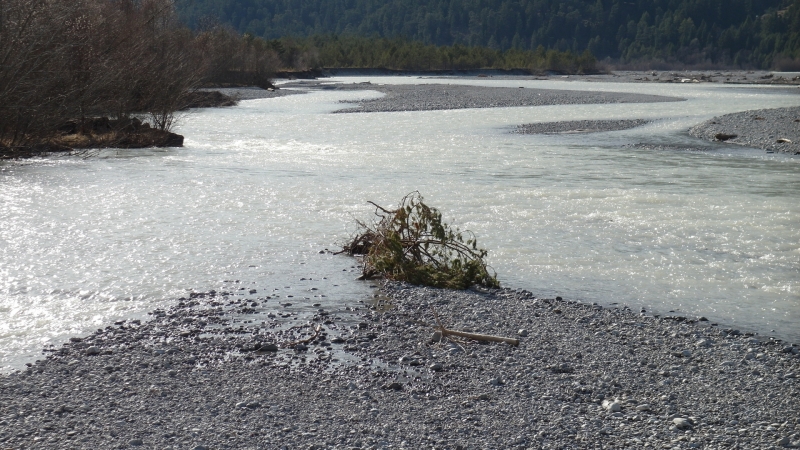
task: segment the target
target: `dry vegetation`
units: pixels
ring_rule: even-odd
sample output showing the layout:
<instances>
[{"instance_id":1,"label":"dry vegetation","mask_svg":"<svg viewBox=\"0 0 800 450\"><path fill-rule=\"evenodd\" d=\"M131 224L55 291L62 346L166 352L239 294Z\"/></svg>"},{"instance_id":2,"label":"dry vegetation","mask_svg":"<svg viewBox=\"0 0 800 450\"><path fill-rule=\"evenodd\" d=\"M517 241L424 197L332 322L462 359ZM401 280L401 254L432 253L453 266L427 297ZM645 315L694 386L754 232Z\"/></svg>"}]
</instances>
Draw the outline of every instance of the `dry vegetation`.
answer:
<instances>
[{"instance_id":1,"label":"dry vegetation","mask_svg":"<svg viewBox=\"0 0 800 450\"><path fill-rule=\"evenodd\" d=\"M276 53L230 31L218 28L195 34L177 22L172 0L1 0L0 5L0 153L0 158L24 156L37 152L84 146L123 146L175 145L175 135L168 132L175 122L175 112L193 102L191 93L204 82L228 82L266 86L276 67ZM131 125L134 118L144 120L144 124ZM98 130L98 120L104 127L110 124L113 128Z\"/></svg>"},{"instance_id":2,"label":"dry vegetation","mask_svg":"<svg viewBox=\"0 0 800 450\"><path fill-rule=\"evenodd\" d=\"M495 274L491 272L485 261L487 251L477 247L476 237L469 231L461 231L443 222L441 212L425 204L418 191L405 196L395 210L389 210L370 202L375 207L378 220L371 224L358 221L358 231L341 252L354 256L359 255L363 258L362 279L380 278L451 289L465 289L475 284L487 287L498 287L499 283Z\"/></svg>"},{"instance_id":3,"label":"dry vegetation","mask_svg":"<svg viewBox=\"0 0 800 450\"><path fill-rule=\"evenodd\" d=\"M80 133L92 117L103 115L125 120L135 112L145 114L155 128L164 131L169 129L183 95L199 81L195 56L191 50L192 35L175 24L171 1L165 0L124 0L112 2L100 0L4 0L0 5L0 99L0 141L6 152L47 145L68 119L77 119Z\"/></svg>"}]
</instances>

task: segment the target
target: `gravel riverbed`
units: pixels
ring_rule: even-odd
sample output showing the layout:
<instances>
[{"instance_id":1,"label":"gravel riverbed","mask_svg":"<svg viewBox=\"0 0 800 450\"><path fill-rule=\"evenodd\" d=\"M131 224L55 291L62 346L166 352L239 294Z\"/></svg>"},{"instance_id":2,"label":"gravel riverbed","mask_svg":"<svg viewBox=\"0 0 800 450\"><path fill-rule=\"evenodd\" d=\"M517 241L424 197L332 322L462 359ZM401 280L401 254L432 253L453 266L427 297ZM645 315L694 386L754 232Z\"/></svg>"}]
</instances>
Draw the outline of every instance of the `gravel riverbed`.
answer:
<instances>
[{"instance_id":1,"label":"gravel riverbed","mask_svg":"<svg viewBox=\"0 0 800 450\"><path fill-rule=\"evenodd\" d=\"M569 133L589 133L609 131L616 131L634 128L649 123L649 121L641 119L621 120L591 120L569 121L549 122L526 124L518 126L513 132L520 134L546 134Z\"/></svg>"},{"instance_id":2,"label":"gravel riverbed","mask_svg":"<svg viewBox=\"0 0 800 450\"><path fill-rule=\"evenodd\" d=\"M458 449L487 448L581 449L586 448L765 449L800 446L800 359L796 346L683 317L651 317L642 312L543 298L522 290L451 291L386 284L371 303L333 314L322 310L299 321L284 321L282 315L265 313L273 299L243 300L229 293L196 293L169 309L153 311L150 322L120 322L46 352L50 355L23 371L0 377L0 449L149 448L167 449L424 448ZM433 341L433 308L447 328L519 338L519 346L463 340Z\"/></svg>"},{"instance_id":3,"label":"gravel riverbed","mask_svg":"<svg viewBox=\"0 0 800 450\"><path fill-rule=\"evenodd\" d=\"M714 118L690 129L690 135L707 140L718 141L763 149L769 152L780 152L796 154L800 154L800 107L754 110L737 113L729 114Z\"/></svg>"},{"instance_id":4,"label":"gravel riverbed","mask_svg":"<svg viewBox=\"0 0 800 450\"><path fill-rule=\"evenodd\" d=\"M342 102L349 105L336 113L415 111L444 110L478 108L583 104L640 103L682 101L685 99L664 96L629 93L582 91L547 89L493 87L440 84L392 85L366 82L350 84L326 84L315 81L304 81L284 85L298 89L351 90L371 90L385 93L381 98Z\"/></svg>"}]
</instances>

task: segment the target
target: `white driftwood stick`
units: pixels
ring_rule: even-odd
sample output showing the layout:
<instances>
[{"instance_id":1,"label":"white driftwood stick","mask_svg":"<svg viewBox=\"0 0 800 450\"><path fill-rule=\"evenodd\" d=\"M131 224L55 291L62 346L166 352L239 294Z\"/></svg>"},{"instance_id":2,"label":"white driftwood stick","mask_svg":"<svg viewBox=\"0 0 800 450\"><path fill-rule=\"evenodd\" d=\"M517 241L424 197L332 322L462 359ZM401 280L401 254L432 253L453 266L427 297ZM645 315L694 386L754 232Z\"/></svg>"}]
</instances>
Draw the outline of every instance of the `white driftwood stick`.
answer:
<instances>
[{"instance_id":1,"label":"white driftwood stick","mask_svg":"<svg viewBox=\"0 0 800 450\"><path fill-rule=\"evenodd\" d=\"M446 336L450 335L455 336L481 341L504 342L514 346L519 346L519 339L501 337L497 336L481 334L471 333L451 330L441 327L442 335Z\"/></svg>"},{"instance_id":2,"label":"white driftwood stick","mask_svg":"<svg viewBox=\"0 0 800 450\"><path fill-rule=\"evenodd\" d=\"M437 323L437 327L440 331L443 337L450 335L481 341L504 342L514 346L519 346L519 340L517 339L500 337L496 336L464 332L446 329L441 322L435 309L432 305L431 307L434 317Z\"/></svg>"}]
</instances>

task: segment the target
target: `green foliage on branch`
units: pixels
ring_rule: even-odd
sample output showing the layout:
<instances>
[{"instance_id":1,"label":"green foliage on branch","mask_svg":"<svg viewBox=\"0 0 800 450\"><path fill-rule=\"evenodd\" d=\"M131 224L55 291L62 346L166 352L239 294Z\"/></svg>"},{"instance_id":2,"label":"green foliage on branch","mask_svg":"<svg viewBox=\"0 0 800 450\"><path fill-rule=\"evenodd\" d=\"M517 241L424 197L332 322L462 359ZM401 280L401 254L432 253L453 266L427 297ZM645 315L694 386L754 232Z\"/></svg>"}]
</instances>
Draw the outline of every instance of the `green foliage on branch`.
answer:
<instances>
[{"instance_id":1,"label":"green foliage on branch","mask_svg":"<svg viewBox=\"0 0 800 450\"><path fill-rule=\"evenodd\" d=\"M357 221L359 229L356 235L344 248L342 252L363 257L363 279L379 277L421 285L453 289L465 289L475 284L487 287L499 287L496 274L490 272L485 260L487 250L478 248L476 238L473 233L455 228L443 221L441 212L425 204L418 191L405 196L396 210L388 210L371 202L376 208L377 221L372 224Z\"/></svg>"}]
</instances>

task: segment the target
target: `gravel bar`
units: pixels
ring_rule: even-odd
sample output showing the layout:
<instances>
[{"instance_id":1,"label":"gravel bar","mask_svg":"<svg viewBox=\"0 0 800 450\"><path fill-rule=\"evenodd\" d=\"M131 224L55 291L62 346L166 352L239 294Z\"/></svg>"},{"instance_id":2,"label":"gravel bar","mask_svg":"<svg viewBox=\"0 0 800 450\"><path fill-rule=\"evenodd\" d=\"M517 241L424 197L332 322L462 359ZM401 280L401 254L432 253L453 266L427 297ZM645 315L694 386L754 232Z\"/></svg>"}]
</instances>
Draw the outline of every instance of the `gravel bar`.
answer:
<instances>
[{"instance_id":1,"label":"gravel bar","mask_svg":"<svg viewBox=\"0 0 800 450\"><path fill-rule=\"evenodd\" d=\"M550 122L525 124L519 126L512 132L520 134L554 134L567 133L571 134L580 133L589 133L624 130L633 128L647 124L650 121L641 119L628 119L624 120L591 120L569 121Z\"/></svg>"},{"instance_id":2,"label":"gravel bar","mask_svg":"<svg viewBox=\"0 0 800 450\"><path fill-rule=\"evenodd\" d=\"M754 110L720 116L696 126L689 131L691 135L702 139L719 141L762 149L771 152L782 152L796 154L800 154L800 107Z\"/></svg>"},{"instance_id":3,"label":"gravel bar","mask_svg":"<svg viewBox=\"0 0 800 450\"><path fill-rule=\"evenodd\" d=\"M374 304L350 309L351 316L317 311L308 324L280 322L280 317L266 315L264 303L236 300L223 293L196 294L167 310L155 310L149 322L119 322L84 338L74 338L25 370L0 378L0 448L296 449L369 448L640 449L644 448L761 449L800 446L800 359L797 346L714 326L701 318L655 317L625 309L611 309L557 299L536 298L531 292L506 290L451 291L387 283ZM432 307L449 329L520 338L520 346L459 340L434 340ZM311 325L322 325L319 334L312 333Z\"/></svg>"},{"instance_id":4,"label":"gravel bar","mask_svg":"<svg viewBox=\"0 0 800 450\"><path fill-rule=\"evenodd\" d=\"M382 98L341 102L352 106L335 112L339 113L451 110L456 109L581 104L638 103L684 101L685 99L673 97L630 93L602 92L544 89L495 87L440 84L398 85L384 85L367 82L351 84L321 84L317 82L304 81L284 85L287 87L330 90L370 90L383 92Z\"/></svg>"}]
</instances>

